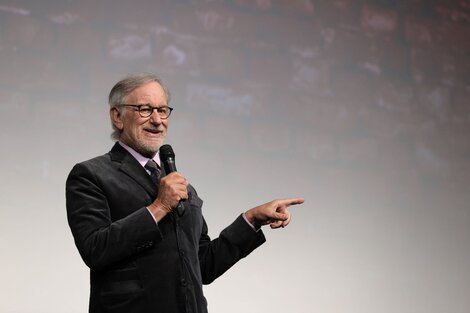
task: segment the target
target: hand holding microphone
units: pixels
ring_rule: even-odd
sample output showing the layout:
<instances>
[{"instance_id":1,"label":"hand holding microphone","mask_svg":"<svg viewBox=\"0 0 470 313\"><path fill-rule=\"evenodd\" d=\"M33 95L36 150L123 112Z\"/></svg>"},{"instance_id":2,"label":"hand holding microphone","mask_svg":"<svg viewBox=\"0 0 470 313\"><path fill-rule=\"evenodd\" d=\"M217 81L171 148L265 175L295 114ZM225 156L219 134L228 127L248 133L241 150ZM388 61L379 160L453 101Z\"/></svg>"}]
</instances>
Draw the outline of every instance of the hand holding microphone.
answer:
<instances>
[{"instance_id":1,"label":"hand holding microphone","mask_svg":"<svg viewBox=\"0 0 470 313\"><path fill-rule=\"evenodd\" d=\"M170 145L165 145L160 148L160 163L164 168L167 175L161 178L159 184L158 196L153 203L148 206L148 208L152 213L155 219L159 221L163 218L175 208L179 216L184 215L184 207L181 202L188 198L188 189L187 191L188 183L184 176L177 172L174 160L174 153Z\"/></svg>"},{"instance_id":2,"label":"hand holding microphone","mask_svg":"<svg viewBox=\"0 0 470 313\"><path fill-rule=\"evenodd\" d=\"M170 210L176 206L176 210L179 216L183 215L185 210L182 201L188 198L188 194L187 189L188 184L185 178L181 174L177 173L175 162L175 153L170 145L166 144L161 146L159 150L159 155L161 163L167 175L167 176L160 181L160 187L158 199L161 193L163 197L164 195L163 193L171 191L173 196L171 203L165 204L168 205ZM180 197L176 205L174 194ZM166 188L167 182L169 187L168 189Z\"/></svg>"}]
</instances>

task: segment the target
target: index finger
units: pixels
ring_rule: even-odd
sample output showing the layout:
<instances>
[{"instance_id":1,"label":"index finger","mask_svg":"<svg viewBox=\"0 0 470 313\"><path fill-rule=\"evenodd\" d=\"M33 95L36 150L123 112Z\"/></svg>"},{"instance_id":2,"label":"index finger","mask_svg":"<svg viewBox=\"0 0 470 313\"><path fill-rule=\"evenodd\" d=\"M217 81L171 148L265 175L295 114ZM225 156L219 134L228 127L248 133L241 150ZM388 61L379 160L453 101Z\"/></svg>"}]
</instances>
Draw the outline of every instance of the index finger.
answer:
<instances>
[{"instance_id":1,"label":"index finger","mask_svg":"<svg viewBox=\"0 0 470 313\"><path fill-rule=\"evenodd\" d=\"M285 198L287 199L282 199L278 200L279 205L281 206L285 206L296 205L304 203L304 199L302 198Z\"/></svg>"}]
</instances>

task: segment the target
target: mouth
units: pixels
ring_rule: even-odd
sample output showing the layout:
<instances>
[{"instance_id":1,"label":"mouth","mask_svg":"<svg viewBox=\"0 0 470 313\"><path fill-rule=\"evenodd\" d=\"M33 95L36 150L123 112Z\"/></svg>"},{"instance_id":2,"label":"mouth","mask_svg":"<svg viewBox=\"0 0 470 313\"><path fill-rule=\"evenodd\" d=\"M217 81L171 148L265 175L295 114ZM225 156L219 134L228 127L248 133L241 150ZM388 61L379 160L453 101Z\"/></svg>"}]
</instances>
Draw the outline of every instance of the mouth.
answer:
<instances>
[{"instance_id":1,"label":"mouth","mask_svg":"<svg viewBox=\"0 0 470 313\"><path fill-rule=\"evenodd\" d=\"M164 132L162 131L164 130L155 129L151 128L147 128L143 130L149 135L153 137L155 136L158 137L162 136Z\"/></svg>"}]
</instances>

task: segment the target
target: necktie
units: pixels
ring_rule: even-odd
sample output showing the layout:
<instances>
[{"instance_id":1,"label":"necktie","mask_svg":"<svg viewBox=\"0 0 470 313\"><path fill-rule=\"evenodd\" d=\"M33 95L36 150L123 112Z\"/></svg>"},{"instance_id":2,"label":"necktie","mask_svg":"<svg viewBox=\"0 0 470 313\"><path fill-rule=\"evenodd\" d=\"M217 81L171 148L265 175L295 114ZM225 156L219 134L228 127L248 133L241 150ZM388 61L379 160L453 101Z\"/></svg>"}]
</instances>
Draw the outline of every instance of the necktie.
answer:
<instances>
[{"instance_id":1,"label":"necktie","mask_svg":"<svg viewBox=\"0 0 470 313\"><path fill-rule=\"evenodd\" d=\"M156 162L152 159L151 159L146 163L145 168L150 172L150 176L152 180L155 185L158 185L159 183L161 172L159 167Z\"/></svg>"}]
</instances>

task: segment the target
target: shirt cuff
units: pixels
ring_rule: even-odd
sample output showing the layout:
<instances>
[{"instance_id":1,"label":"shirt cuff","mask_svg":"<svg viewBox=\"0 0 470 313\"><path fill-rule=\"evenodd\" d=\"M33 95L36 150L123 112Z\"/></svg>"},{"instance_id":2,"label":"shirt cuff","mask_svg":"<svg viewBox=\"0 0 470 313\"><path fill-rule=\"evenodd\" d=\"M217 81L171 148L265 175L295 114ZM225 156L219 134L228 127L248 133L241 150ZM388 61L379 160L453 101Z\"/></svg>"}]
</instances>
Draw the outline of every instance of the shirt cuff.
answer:
<instances>
[{"instance_id":1,"label":"shirt cuff","mask_svg":"<svg viewBox=\"0 0 470 313\"><path fill-rule=\"evenodd\" d=\"M154 220L157 225L158 225L158 221L157 220L151 211L147 206L146 208Z\"/></svg>"},{"instance_id":2,"label":"shirt cuff","mask_svg":"<svg viewBox=\"0 0 470 313\"><path fill-rule=\"evenodd\" d=\"M243 213L242 216L245 221L254 231L258 232L261 228L256 229L254 225L250 223L246 217L245 213Z\"/></svg>"}]
</instances>

